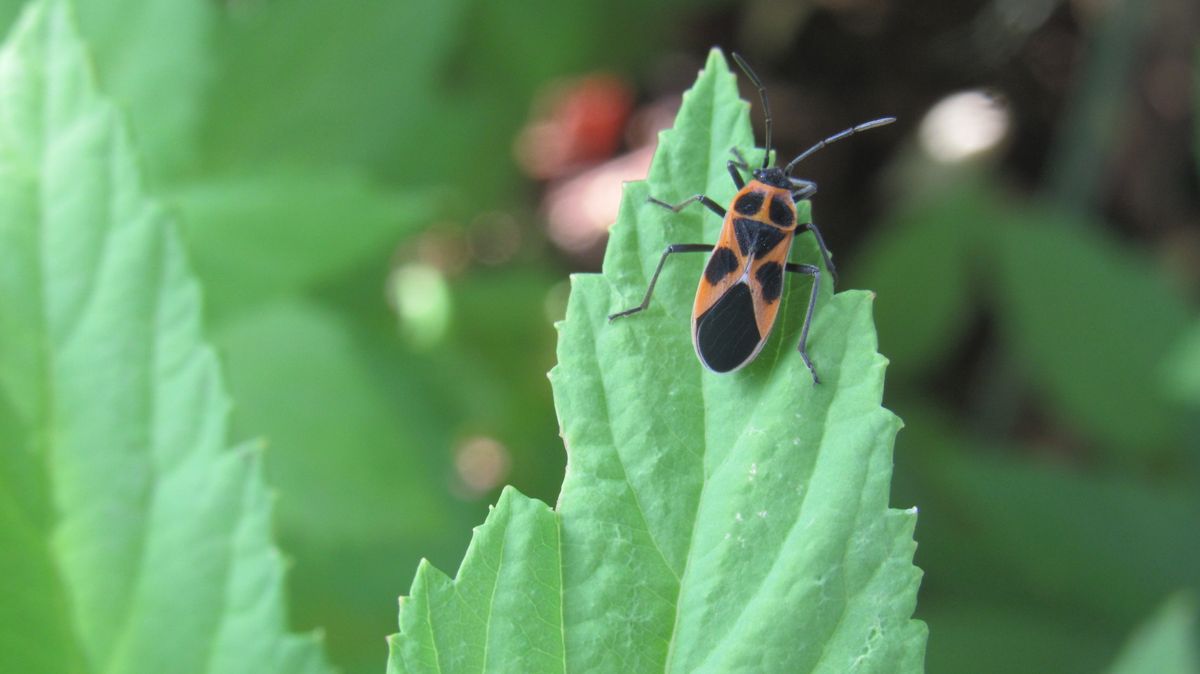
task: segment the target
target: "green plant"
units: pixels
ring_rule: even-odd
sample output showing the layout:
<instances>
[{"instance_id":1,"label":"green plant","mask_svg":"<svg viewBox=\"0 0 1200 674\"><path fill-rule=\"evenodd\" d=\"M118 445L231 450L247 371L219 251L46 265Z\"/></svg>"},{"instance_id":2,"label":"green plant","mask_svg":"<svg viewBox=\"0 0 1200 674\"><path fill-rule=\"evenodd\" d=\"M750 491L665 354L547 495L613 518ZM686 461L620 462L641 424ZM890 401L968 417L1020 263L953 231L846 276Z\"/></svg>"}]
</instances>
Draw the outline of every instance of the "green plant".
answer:
<instances>
[{"instance_id":1,"label":"green plant","mask_svg":"<svg viewBox=\"0 0 1200 674\"><path fill-rule=\"evenodd\" d=\"M723 168L730 144L755 153L733 79L716 56L669 134L648 184L631 185L603 276L577 276L553 381L571 464L558 502L563 456L544 373L554 362L549 294L568 266L541 239L528 183L512 165L511 141L549 78L604 68L639 84L639 96L672 86L670 50L692 49L699 9L670 2L488 3L481 0L161 2L158 0L0 0L0 25L17 26L0 53L0 672L379 672L397 596L410 581L420 553L433 560L422 567L402 615L390 667L420 670L433 650L444 669L1197 673L1200 333L1186 265L1171 266L1195 182L1156 162L1148 126L1120 110L1145 94L1130 81L1150 15L1120 2L1087 59L1099 59L1052 131L1013 88L1013 151L935 167L908 148L886 166L891 181L861 180L814 163L818 219L837 243L845 286L879 291L822 295L810 344L823 376L815 389L794 350L809 283L796 277L785 295L784 321L754 366L732 376L705 374L696 363L686 329L701 258L671 260L650 311L611 326L602 317L637 300L665 243L713 241L718 221L702 208L678 216L644 205L648 194L677 200L703 189L721 201L733 192ZM828 32L828 8L772 27L776 48L754 27L778 17L770 2L743 12L737 29L773 60L778 119L792 134L835 123L821 113L820 76L850 89L859 67L832 70L802 34ZM891 87L862 87L837 102L896 101L913 129L937 69L912 69ZM542 502L469 484L455 452L483 439L495 447L508 481ZM436 289L438 321L418 340L384 293ZM890 185L899 202L867 227L860 258L839 185L873 201ZM883 364L875 348L872 312L889 365L887 401L910 425L889 452L898 421L879 406ZM1037 137L1052 141L1042 176L1021 173L1013 159ZM453 568L488 502L498 501L454 581L431 567ZM489 232L516 234L513 258L485 257ZM887 134L848 145L837 156L876 157ZM885 508L920 503L922 544L913 560L912 514ZM793 259L818 262L811 240L802 238ZM1155 218L1130 218L1124 206L1153 204ZM917 564L925 573L913 621Z\"/></svg>"},{"instance_id":2,"label":"green plant","mask_svg":"<svg viewBox=\"0 0 1200 674\"><path fill-rule=\"evenodd\" d=\"M68 4L57 0L30 4L0 54L0 244L5 260L0 276L0 542L0 575L7 589L0 605L0 670L11 672L327 672L324 655L314 640L285 633L281 556L270 540L271 498L262 479L259 453L252 445L229 449L227 427L229 402L213 350L201 335L200 288L188 265L177 230L160 205L145 196L131 145L115 107L99 95Z\"/></svg>"},{"instance_id":3,"label":"green plant","mask_svg":"<svg viewBox=\"0 0 1200 674\"><path fill-rule=\"evenodd\" d=\"M876 351L869 292L823 293L809 346L825 382L816 387L793 349L808 290L792 287L782 310L786 320L756 362L734 377L704 373L691 350L686 323L700 260L675 263L665 275L650 311L612 326L605 317L640 294L667 242L712 240L718 223L700 208L673 217L647 203L647 195L673 200L701 190L719 199L733 196L724 164L732 147L753 148L748 111L720 52L714 51L677 117L674 130L664 133L647 182L627 184L620 216L609 245L604 274L574 276L566 320L560 326L559 363L551 374L569 464L555 510L509 489L476 535L454 581L425 563L401 609L399 634L391 640L390 672L463 671L846 671L921 672L926 628L911 619L920 573L912 564L914 512L888 509L892 442L900 421L880 406L885 361ZM806 236L797 255L816 261L815 244Z\"/></svg>"}]
</instances>

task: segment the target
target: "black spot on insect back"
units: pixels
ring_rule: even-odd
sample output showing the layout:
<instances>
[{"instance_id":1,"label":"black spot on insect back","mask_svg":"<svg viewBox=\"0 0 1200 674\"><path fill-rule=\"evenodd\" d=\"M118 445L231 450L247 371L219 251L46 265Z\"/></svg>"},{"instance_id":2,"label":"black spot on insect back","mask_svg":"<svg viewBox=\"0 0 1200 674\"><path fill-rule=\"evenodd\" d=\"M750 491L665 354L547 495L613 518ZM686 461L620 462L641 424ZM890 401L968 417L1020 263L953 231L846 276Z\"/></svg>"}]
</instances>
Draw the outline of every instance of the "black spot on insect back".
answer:
<instances>
[{"instance_id":1,"label":"black spot on insect back","mask_svg":"<svg viewBox=\"0 0 1200 674\"><path fill-rule=\"evenodd\" d=\"M778 262L772 261L760 266L755 275L756 279L760 285L763 300L768 303L776 301L780 296L782 291L783 275L783 268Z\"/></svg>"},{"instance_id":2,"label":"black spot on insect back","mask_svg":"<svg viewBox=\"0 0 1200 674\"><path fill-rule=\"evenodd\" d=\"M705 269L705 276L709 283L716 284L730 274L736 271L738 266L738 259L736 254L729 248L720 247L715 249Z\"/></svg>"},{"instance_id":3,"label":"black spot on insect back","mask_svg":"<svg viewBox=\"0 0 1200 674\"><path fill-rule=\"evenodd\" d=\"M760 191L751 191L743 194L735 201L734 210L743 215L752 216L757 214L761 208L764 201L764 193Z\"/></svg>"},{"instance_id":4,"label":"black spot on insect back","mask_svg":"<svg viewBox=\"0 0 1200 674\"><path fill-rule=\"evenodd\" d=\"M756 241L755 252L755 257L760 257L771 251L785 239L787 235L783 232L773 227L765 225L760 225L760 231Z\"/></svg>"},{"instance_id":5,"label":"black spot on insect back","mask_svg":"<svg viewBox=\"0 0 1200 674\"><path fill-rule=\"evenodd\" d=\"M759 257L774 249L787 235L776 227L748 218L735 218L733 223L737 242L743 255L752 255Z\"/></svg>"},{"instance_id":6,"label":"black spot on insect back","mask_svg":"<svg viewBox=\"0 0 1200 674\"><path fill-rule=\"evenodd\" d=\"M769 208L769 216L772 222L781 227L788 228L792 226L795 220L794 211L794 206L786 201L787 197L777 195L772 198Z\"/></svg>"}]
</instances>

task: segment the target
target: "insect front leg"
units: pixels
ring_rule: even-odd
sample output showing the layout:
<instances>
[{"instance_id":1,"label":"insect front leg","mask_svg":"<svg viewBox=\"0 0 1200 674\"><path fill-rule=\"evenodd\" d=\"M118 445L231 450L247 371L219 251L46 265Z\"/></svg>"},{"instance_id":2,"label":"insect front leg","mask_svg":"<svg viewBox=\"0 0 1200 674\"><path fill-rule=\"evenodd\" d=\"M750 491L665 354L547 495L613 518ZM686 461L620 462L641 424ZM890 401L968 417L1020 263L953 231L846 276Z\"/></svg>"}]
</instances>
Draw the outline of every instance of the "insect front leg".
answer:
<instances>
[{"instance_id":1,"label":"insect front leg","mask_svg":"<svg viewBox=\"0 0 1200 674\"><path fill-rule=\"evenodd\" d=\"M658 279L669 256L674 253L709 252L715 247L710 244L671 244L665 250L650 281L642 302L636 307L612 314L608 318L610 322L618 318L637 313L647 308Z\"/></svg>"},{"instance_id":2,"label":"insect front leg","mask_svg":"<svg viewBox=\"0 0 1200 674\"><path fill-rule=\"evenodd\" d=\"M748 170L748 167L743 164L739 164L731 160L727 164L727 168L734 183L737 189L741 190L745 184L744 179L739 170Z\"/></svg>"},{"instance_id":3,"label":"insect front leg","mask_svg":"<svg viewBox=\"0 0 1200 674\"><path fill-rule=\"evenodd\" d=\"M792 195L793 201L799 201L805 199L809 199L817 193L817 184L810 180L789 177L788 180L793 186Z\"/></svg>"},{"instance_id":4,"label":"insect front leg","mask_svg":"<svg viewBox=\"0 0 1200 674\"><path fill-rule=\"evenodd\" d=\"M806 365L811 372L814 384L819 384L819 378L808 354L806 346L807 338L814 310L818 297L820 276L821 272L819 268L812 265L794 263L788 262L785 267L786 271L811 276L813 280L812 290L797 349Z\"/></svg>"},{"instance_id":5,"label":"insect front leg","mask_svg":"<svg viewBox=\"0 0 1200 674\"><path fill-rule=\"evenodd\" d=\"M653 197L648 197L648 201L677 213L681 211L686 206L694 202L699 202L706 207L724 219L727 210L705 195L701 194L696 194L677 204L673 205Z\"/></svg>"},{"instance_id":6,"label":"insect front leg","mask_svg":"<svg viewBox=\"0 0 1200 674\"><path fill-rule=\"evenodd\" d=\"M728 162L728 166L731 174L735 168L743 172L750 172L752 169L744 155L739 148L735 146L730 149L730 153L734 155L735 159ZM739 183L738 190L745 186ZM738 178L742 178L739 174ZM734 183L737 183L737 178Z\"/></svg>"}]
</instances>

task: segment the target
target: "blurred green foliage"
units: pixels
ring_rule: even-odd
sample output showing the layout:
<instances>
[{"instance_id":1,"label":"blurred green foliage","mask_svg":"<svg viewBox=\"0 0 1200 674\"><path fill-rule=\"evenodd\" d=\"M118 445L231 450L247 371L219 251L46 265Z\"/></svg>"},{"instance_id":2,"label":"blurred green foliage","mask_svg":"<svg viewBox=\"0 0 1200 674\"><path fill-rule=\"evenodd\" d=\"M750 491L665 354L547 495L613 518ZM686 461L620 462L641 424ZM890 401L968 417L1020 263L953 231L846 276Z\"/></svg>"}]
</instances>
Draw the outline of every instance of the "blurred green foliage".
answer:
<instances>
[{"instance_id":1,"label":"blurred green foliage","mask_svg":"<svg viewBox=\"0 0 1200 674\"><path fill-rule=\"evenodd\" d=\"M1081 88L1048 173L1056 184L1018 193L987 159L952 175L925 165L938 179L924 178L849 272L852 284L878 289L881 350L894 359L887 403L907 422L898 442L894 500L921 508L917 562L926 572L918 612L931 629L927 664L930 672L1101 671L1111 664L1125 635L1177 589L1200 589L1200 436L1195 302L1160 257L1113 236L1099 197L1117 118L1130 103L1124 93L1136 42L1145 39L1142 11L1117 2L1091 49L1087 84ZM1171 604L1169 636L1137 636L1113 671L1195 672L1195 608L1189 601Z\"/></svg>"},{"instance_id":2,"label":"blurred green foliage","mask_svg":"<svg viewBox=\"0 0 1200 674\"><path fill-rule=\"evenodd\" d=\"M509 481L534 497L555 501L565 459L544 374L553 364L554 335L546 307L560 301L566 266L541 241L530 186L513 165L512 144L538 90L552 77L606 68L643 77L679 43L698 57L715 38L733 40L733 17L771 33L762 42L816 44L830 31L820 12L789 12L787 21L764 22L770 3L561 2L240 0L222 2L76 1L102 89L126 111L150 189L177 213L205 293L206 326L221 352L233 401L236 439L265 438L267 481L277 490L280 543L294 564L288 579L293 621L326 630L331 658L350 674L379 672L387 654L382 637L395 629L395 597L405 592L421 556L453 569L493 493L464 488L454 466L454 451L472 437L491 437L508 450ZM1138 52L1154 25L1135 0L1099 17L1063 116L1050 166L1028 185L990 158L946 172L909 152L893 161L900 194L856 255L838 258L846 286L875 289L881 351L892 360L885 403L908 422L898 439L893 505L920 507L917 562L926 572L917 614L929 624L930 672L1098 671L1115 663L1121 643L1177 590L1200 586L1200 326L1193 292L1152 247L1118 234L1100 182L1122 124L1121 108ZM473 222L496 210L514 214L525 242L511 262L444 271L446 319L420 340L405 332L389 304L391 275L429 235L469 253ZM1166 623L1195 638L1191 603L1170 603ZM819 222L841 220L844 212L824 185L814 207ZM854 77L855 71L797 62L805 77ZM0 1L0 19L7 27L23 3ZM1192 60L1193 97L1200 101L1200 60ZM54 478L26 466L27 483ZM1190 142L1200 167L1200 131ZM800 40L807 21L822 30ZM0 421L10 416L12 401L3 400ZM835 58L858 64L848 47ZM5 544L26 540L10 530Z\"/></svg>"},{"instance_id":3,"label":"blurred green foliage","mask_svg":"<svg viewBox=\"0 0 1200 674\"><path fill-rule=\"evenodd\" d=\"M8 672L278 672L322 674L332 671L318 638L289 633L283 580L285 564L273 542L272 500L262 473L262 456L253 443L231 444L227 436L230 404L215 352L203 336L201 293L176 227L160 204L145 193L132 143L117 107L99 91L72 6L61 0L31 2L0 51L0 176L0 270L0 545L0 636L0 670Z\"/></svg>"}]
</instances>

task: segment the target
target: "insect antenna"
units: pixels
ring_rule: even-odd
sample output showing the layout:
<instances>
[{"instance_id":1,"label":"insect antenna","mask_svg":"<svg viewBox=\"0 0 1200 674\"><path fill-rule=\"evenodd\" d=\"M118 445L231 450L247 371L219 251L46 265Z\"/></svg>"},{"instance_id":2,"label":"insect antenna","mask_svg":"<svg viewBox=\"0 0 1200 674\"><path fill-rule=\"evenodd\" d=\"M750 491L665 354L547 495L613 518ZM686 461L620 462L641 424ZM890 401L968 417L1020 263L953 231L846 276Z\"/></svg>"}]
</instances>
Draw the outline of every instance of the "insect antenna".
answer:
<instances>
[{"instance_id":1,"label":"insect antenna","mask_svg":"<svg viewBox=\"0 0 1200 674\"><path fill-rule=\"evenodd\" d=\"M766 89L759 78L745 61L737 52L731 54L734 60L758 90L763 106L765 118L765 153L762 168L766 169L769 165L771 156L772 116Z\"/></svg>"},{"instance_id":2,"label":"insect antenna","mask_svg":"<svg viewBox=\"0 0 1200 674\"><path fill-rule=\"evenodd\" d=\"M820 141L802 153L786 165L784 171L785 175L790 175L793 168L803 160L817 151L829 144L849 137L859 132L887 125L896 121L896 117L885 117L862 123L839 132Z\"/></svg>"}]
</instances>

